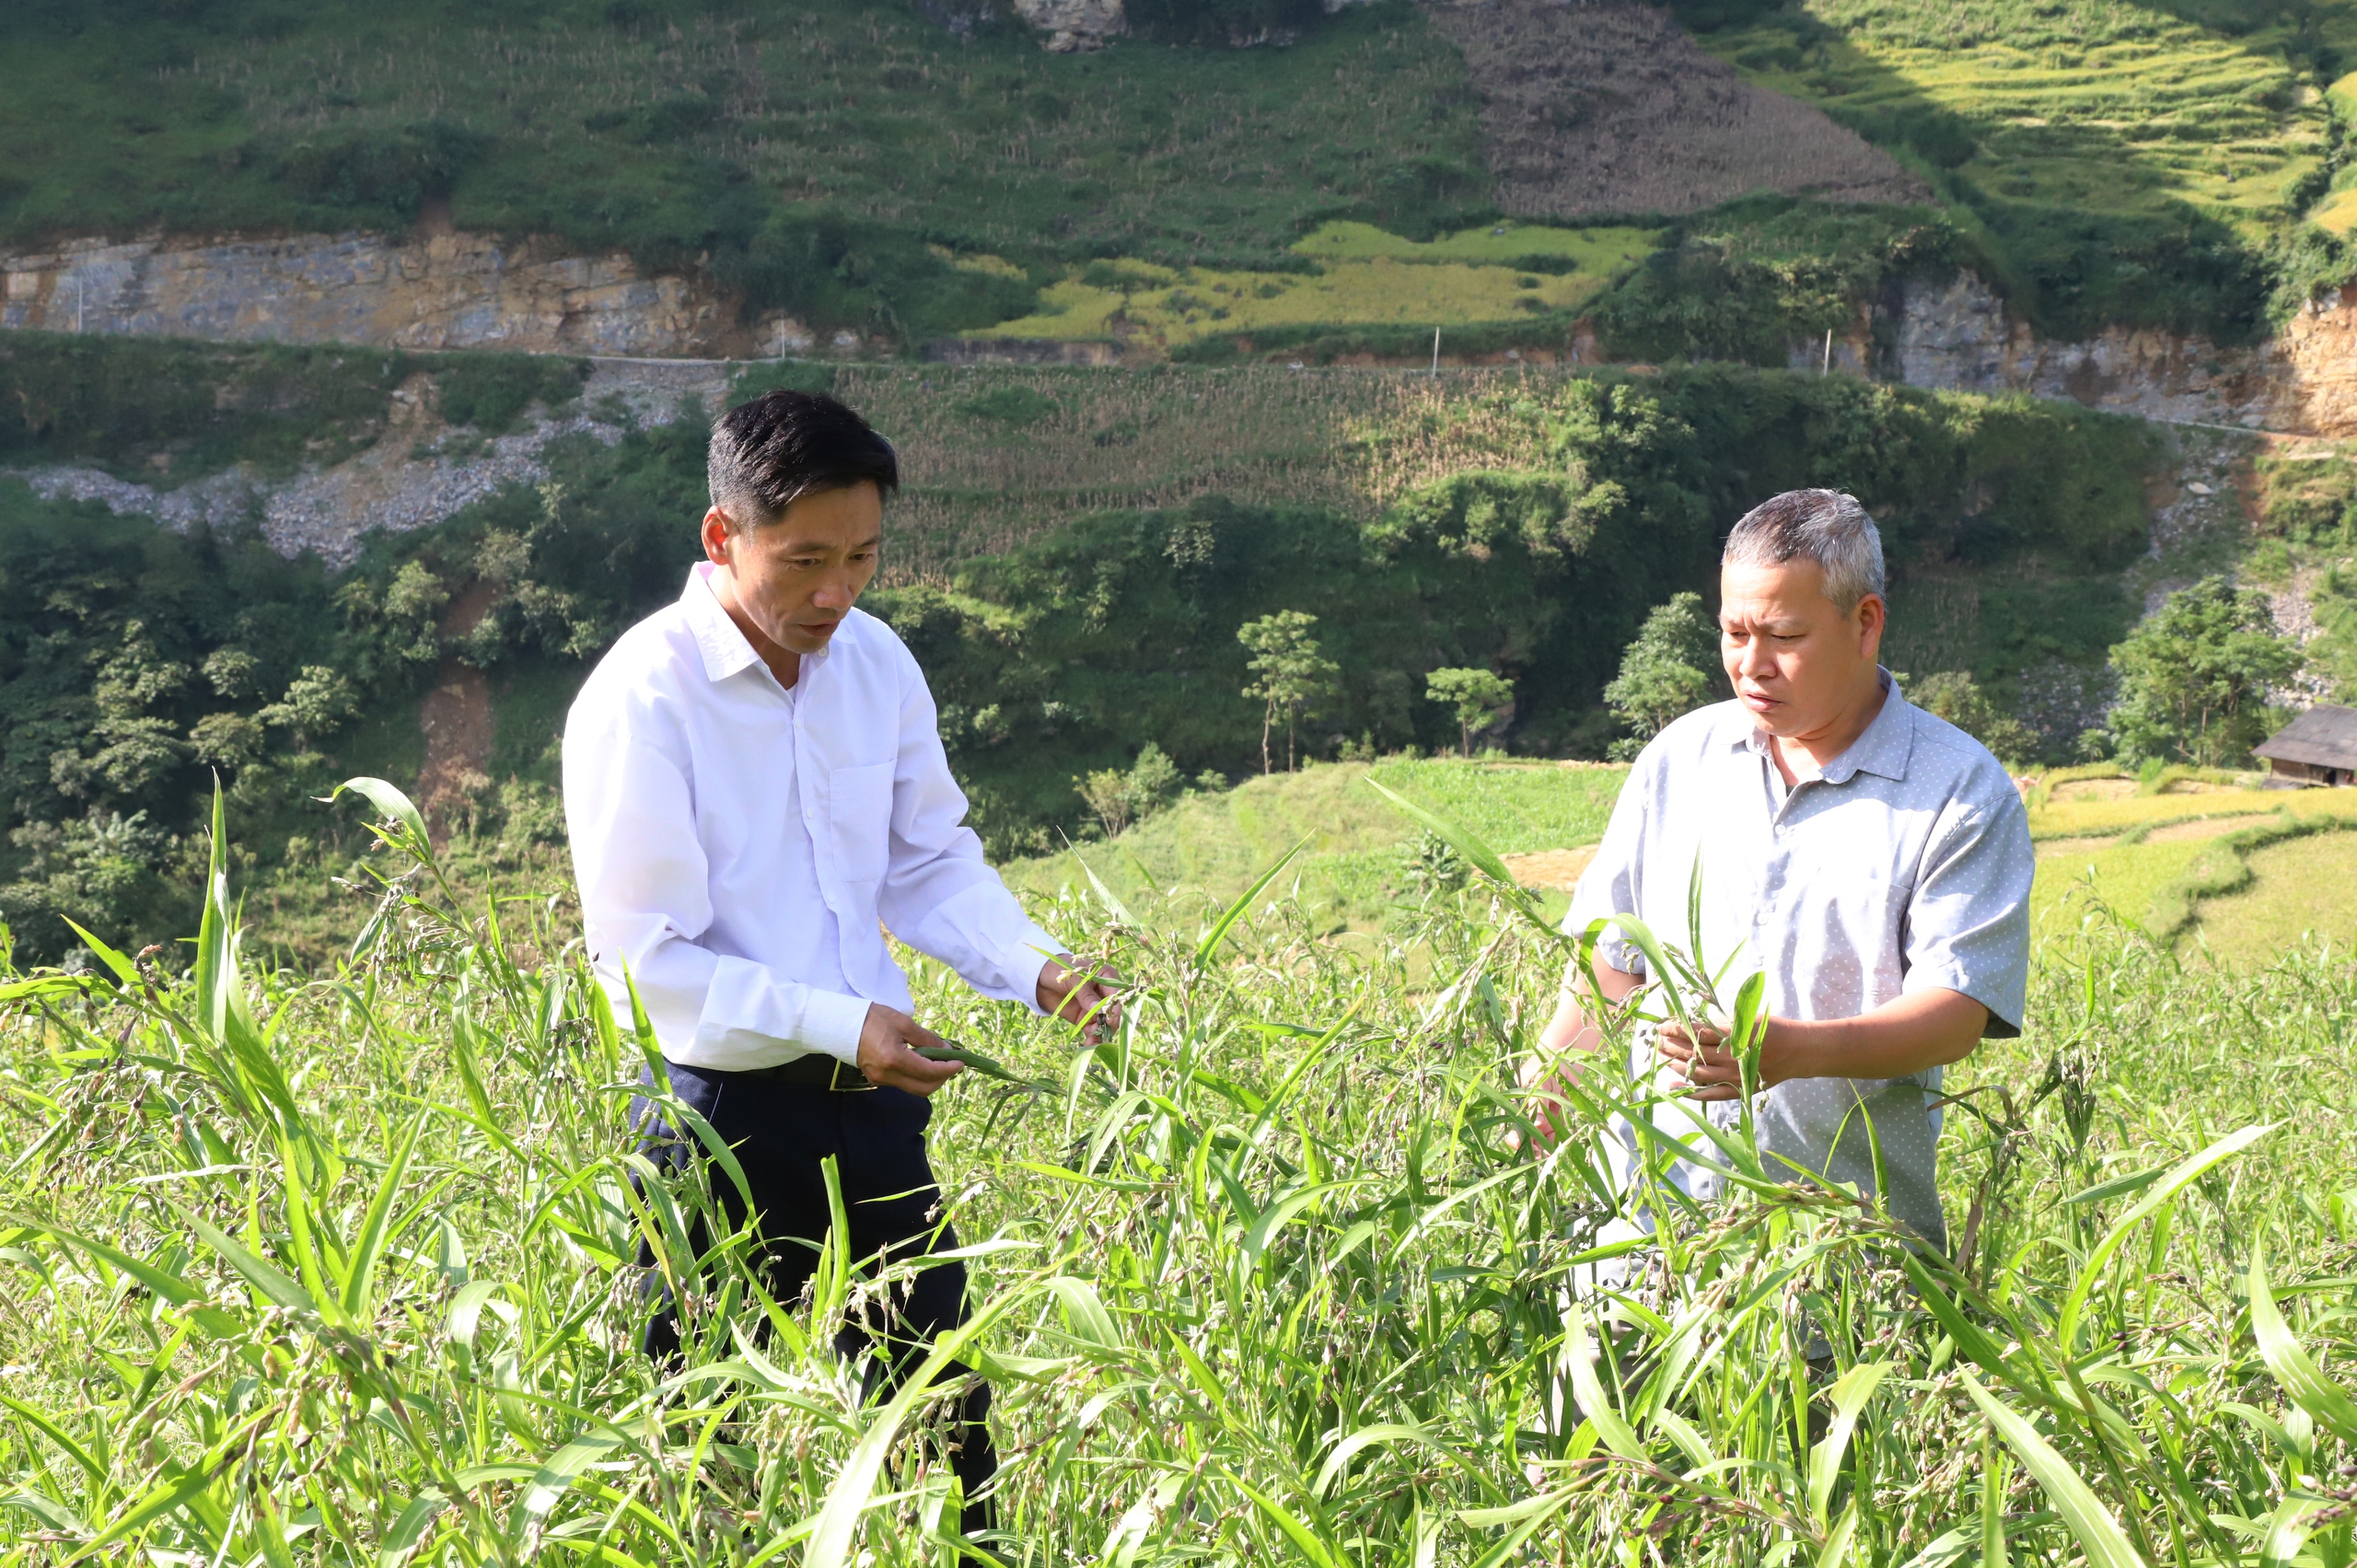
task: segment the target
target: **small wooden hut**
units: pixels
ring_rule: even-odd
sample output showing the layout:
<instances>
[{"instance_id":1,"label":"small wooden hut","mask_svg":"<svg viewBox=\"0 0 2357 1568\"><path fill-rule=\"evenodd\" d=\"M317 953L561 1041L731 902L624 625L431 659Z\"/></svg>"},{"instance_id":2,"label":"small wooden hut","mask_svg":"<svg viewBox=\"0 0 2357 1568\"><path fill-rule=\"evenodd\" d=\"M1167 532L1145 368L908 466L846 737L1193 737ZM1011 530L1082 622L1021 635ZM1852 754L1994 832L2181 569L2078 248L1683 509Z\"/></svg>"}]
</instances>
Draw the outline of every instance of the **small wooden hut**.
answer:
<instances>
[{"instance_id":1,"label":"small wooden hut","mask_svg":"<svg viewBox=\"0 0 2357 1568\"><path fill-rule=\"evenodd\" d=\"M2348 786L2357 784L2357 708L2319 704L2305 712L2254 749L2257 755L2268 761L2272 779L2295 786Z\"/></svg>"}]
</instances>

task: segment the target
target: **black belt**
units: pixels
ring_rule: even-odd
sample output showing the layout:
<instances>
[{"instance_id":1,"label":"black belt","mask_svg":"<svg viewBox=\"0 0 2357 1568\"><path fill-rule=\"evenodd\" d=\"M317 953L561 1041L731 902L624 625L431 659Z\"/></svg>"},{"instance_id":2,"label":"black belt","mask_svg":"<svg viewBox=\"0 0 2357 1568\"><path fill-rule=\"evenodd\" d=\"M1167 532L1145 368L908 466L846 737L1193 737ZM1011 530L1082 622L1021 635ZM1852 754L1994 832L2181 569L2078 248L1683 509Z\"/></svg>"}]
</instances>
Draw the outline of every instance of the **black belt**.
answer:
<instances>
[{"instance_id":1,"label":"black belt","mask_svg":"<svg viewBox=\"0 0 2357 1568\"><path fill-rule=\"evenodd\" d=\"M843 1063L838 1058L820 1052L813 1052L773 1066L746 1070L744 1075L836 1092L865 1092L875 1088L857 1067Z\"/></svg>"}]
</instances>

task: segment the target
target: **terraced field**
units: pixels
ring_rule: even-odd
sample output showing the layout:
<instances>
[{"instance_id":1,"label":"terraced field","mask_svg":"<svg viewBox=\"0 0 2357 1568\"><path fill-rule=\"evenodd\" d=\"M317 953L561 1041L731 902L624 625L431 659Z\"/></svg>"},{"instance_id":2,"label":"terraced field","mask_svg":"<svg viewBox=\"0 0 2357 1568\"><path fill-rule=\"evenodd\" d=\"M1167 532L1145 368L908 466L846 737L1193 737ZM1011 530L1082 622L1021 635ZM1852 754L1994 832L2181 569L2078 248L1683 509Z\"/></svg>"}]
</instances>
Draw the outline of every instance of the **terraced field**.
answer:
<instances>
[{"instance_id":1,"label":"terraced field","mask_svg":"<svg viewBox=\"0 0 2357 1568\"><path fill-rule=\"evenodd\" d=\"M2304 184L2320 171L2330 144L2330 117L2321 94L2284 53L2285 40L2271 29L2232 37L2155 6L2086 0L2062 5L1948 4L1939 0L1814 0L1800 16L1712 35L1709 46L1765 84L1931 143L1927 108L1953 117L1970 134L1969 154L1955 165L1959 177L2006 198L2110 209L2175 195L2263 226L2305 205Z\"/></svg>"},{"instance_id":2,"label":"terraced field","mask_svg":"<svg viewBox=\"0 0 2357 1568\"><path fill-rule=\"evenodd\" d=\"M1097 262L1042 289L1037 312L965 333L968 338L1109 341L1167 351L1215 336L1339 324L1447 326L1494 323L1547 312L1566 316L1593 300L1655 249L1655 232L1624 227L1572 229L1517 225L1485 226L1418 243L1361 222L1328 223L1290 249L1318 264L1313 272L1174 268L1138 261Z\"/></svg>"},{"instance_id":3,"label":"terraced field","mask_svg":"<svg viewBox=\"0 0 2357 1568\"><path fill-rule=\"evenodd\" d=\"M2357 790L2280 791L2196 784L2153 793L2124 778L2067 782L2044 800L2033 796L2032 823L2038 852L2032 915L2040 936L2052 939L2079 925L2100 903L2187 953L2203 950L2243 963L2266 962L2310 933L2346 943L2357 935L2357 879L2336 877L2330 869L2357 853Z\"/></svg>"}]
</instances>

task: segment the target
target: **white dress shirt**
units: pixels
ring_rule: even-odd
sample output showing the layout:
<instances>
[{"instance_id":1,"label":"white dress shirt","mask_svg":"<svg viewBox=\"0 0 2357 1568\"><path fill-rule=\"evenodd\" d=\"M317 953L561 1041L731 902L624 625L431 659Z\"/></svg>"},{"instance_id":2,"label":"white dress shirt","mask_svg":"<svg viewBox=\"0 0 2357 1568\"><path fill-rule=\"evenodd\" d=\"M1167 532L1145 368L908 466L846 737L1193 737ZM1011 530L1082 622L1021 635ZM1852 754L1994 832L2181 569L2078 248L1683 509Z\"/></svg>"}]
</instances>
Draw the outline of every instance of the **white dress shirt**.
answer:
<instances>
[{"instance_id":1,"label":"white dress shirt","mask_svg":"<svg viewBox=\"0 0 2357 1568\"><path fill-rule=\"evenodd\" d=\"M1773 1016L1809 1021L1858 1017L1906 994L1934 988L1960 993L1988 1008L1987 1036L2018 1035L2027 991L2033 854L2025 808L2003 767L1970 736L1910 703L1885 671L1886 700L1861 737L1817 775L1784 790L1764 735L1740 703L1725 702L1682 716L1644 748L1621 792L1598 853L1580 880L1563 926L1570 933L1621 912L1638 916L1666 946L1689 947L1689 889L1700 858L1702 968L1729 967L1718 993L1729 1004L1750 973L1764 972L1766 1006ZM1893 1079L1810 1078L1781 1082L1754 1101L1760 1151L1873 1191L1878 1139L1893 1214L1933 1243L1945 1245L1935 1161L1941 1068ZM1644 973L1643 956L1608 927L1596 956L1624 972ZM1698 1138L1683 1110L1662 1106L1655 1123L1671 1137ZM1716 1179L1682 1164L1671 1178L1699 1198ZM1655 1074L1648 1040L1634 1042L1631 1073L1640 1082ZM1740 1112L1731 1100L1711 1107L1715 1123L1731 1127ZM1633 1171L1642 1145L1624 1124L1626 1167Z\"/></svg>"},{"instance_id":2,"label":"white dress shirt","mask_svg":"<svg viewBox=\"0 0 2357 1568\"><path fill-rule=\"evenodd\" d=\"M853 1063L870 1002L909 1010L911 994L878 926L952 967L982 994L1034 1006L1040 969L1062 946L1027 918L962 822L969 804L950 774L923 673L889 627L854 609L822 653L802 656L795 687L784 688L714 597L710 563L696 565L679 599L627 631L594 668L569 712L563 744L563 799L589 953L617 1015L629 1018L628 974L668 1061L723 1071L771 1066L818 1051Z\"/></svg>"}]
</instances>

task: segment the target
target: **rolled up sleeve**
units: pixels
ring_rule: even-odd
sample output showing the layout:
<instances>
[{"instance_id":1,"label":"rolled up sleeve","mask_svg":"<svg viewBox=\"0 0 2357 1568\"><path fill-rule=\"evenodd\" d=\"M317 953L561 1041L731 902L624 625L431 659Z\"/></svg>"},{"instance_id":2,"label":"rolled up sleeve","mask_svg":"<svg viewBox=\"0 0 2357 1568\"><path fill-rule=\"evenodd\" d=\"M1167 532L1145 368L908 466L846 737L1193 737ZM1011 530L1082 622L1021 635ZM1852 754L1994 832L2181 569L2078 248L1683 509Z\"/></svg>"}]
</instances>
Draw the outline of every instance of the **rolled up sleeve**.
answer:
<instances>
[{"instance_id":1,"label":"rolled up sleeve","mask_svg":"<svg viewBox=\"0 0 2357 1568\"><path fill-rule=\"evenodd\" d=\"M1044 963L1066 950L1058 939L1031 921L986 859L979 837L964 823L970 804L953 778L938 733L935 705L912 658L907 665L893 791L888 865L877 901L883 922L900 941L948 965L980 993L1038 1009L1038 983Z\"/></svg>"},{"instance_id":2,"label":"rolled up sleeve","mask_svg":"<svg viewBox=\"0 0 2357 1568\"><path fill-rule=\"evenodd\" d=\"M658 716L589 694L569 718L563 746L563 796L586 936L596 970L617 1011L626 1016L633 984L669 1060L720 1071L773 1065L794 1055L795 1046L854 1063L868 1002L794 981L768 966L699 945L713 923L708 860L695 832L692 792L684 757Z\"/></svg>"},{"instance_id":3,"label":"rolled up sleeve","mask_svg":"<svg viewBox=\"0 0 2357 1568\"><path fill-rule=\"evenodd\" d=\"M2034 852L2025 813L2016 799L1991 807L1962 809L1928 850L1906 912L1904 992L1912 993L1936 988L1956 992L1981 1004L1990 1013L1984 1033L1991 1038L2017 1037L2026 1010L2030 944L2029 898L2034 870Z\"/></svg>"}]
</instances>

